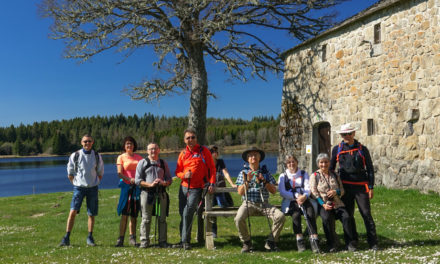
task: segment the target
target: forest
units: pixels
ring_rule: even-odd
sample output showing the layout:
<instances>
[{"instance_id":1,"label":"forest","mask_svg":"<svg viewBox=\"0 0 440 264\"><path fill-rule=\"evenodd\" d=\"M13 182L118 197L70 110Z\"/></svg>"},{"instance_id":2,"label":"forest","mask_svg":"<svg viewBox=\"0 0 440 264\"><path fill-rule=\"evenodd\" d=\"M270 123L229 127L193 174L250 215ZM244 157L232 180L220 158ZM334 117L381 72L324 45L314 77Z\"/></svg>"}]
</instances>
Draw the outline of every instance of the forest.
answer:
<instances>
[{"instance_id":1,"label":"forest","mask_svg":"<svg viewBox=\"0 0 440 264\"><path fill-rule=\"evenodd\" d=\"M49 155L63 155L74 151L80 148L81 136L87 133L92 135L95 140L94 149L100 152L116 152L121 150L122 141L124 137L130 135L137 140L139 150L144 150L149 142L156 142L160 144L161 149L178 150L184 146L182 133L187 127L189 117L175 117L155 116L150 114L126 116L122 114L111 116L99 116L75 118L67 120L35 122L31 125L24 125L4 127L0 127L0 155L12 155L23 156L44 154ZM230 118L207 118L206 145L215 144L221 147L225 146L273 143L278 144L278 134L279 118L269 117L255 117L249 120Z\"/></svg>"}]
</instances>

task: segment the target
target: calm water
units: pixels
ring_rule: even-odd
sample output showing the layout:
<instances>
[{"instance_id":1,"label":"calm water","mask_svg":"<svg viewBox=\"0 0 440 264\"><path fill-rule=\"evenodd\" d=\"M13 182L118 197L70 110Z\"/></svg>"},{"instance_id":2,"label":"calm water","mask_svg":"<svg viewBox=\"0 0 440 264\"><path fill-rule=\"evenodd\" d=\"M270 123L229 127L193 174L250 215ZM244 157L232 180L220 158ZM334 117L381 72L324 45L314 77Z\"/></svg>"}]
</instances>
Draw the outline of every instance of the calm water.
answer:
<instances>
[{"instance_id":1,"label":"calm water","mask_svg":"<svg viewBox=\"0 0 440 264\"><path fill-rule=\"evenodd\" d=\"M66 166L68 161L68 157L38 157L36 158L22 158L0 159L0 197L25 195L32 194L57 192L66 191L72 191L72 186L67 177L67 173ZM119 178L116 172L116 161L117 155L104 155L103 158L105 165L105 170L103 179L99 188L110 189L117 188ZM243 161L240 154L222 155L229 172L232 177L236 177L243 166ZM265 159L261 164L266 164L270 172L275 173L277 157L275 153L267 153ZM172 155L161 155L161 158L167 161L169 165L172 175L176 167L177 154Z\"/></svg>"}]
</instances>

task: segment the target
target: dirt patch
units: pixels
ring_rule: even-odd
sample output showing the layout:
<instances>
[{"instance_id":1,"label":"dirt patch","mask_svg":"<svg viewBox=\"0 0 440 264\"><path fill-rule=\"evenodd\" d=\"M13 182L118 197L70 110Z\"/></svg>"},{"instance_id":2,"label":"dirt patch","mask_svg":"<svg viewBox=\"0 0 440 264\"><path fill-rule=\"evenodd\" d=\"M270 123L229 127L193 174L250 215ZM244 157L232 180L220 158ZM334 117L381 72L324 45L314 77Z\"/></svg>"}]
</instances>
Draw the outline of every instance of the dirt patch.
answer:
<instances>
[{"instance_id":1,"label":"dirt patch","mask_svg":"<svg viewBox=\"0 0 440 264\"><path fill-rule=\"evenodd\" d=\"M30 217L32 218L37 218L45 215L45 213L37 213L39 214L35 214Z\"/></svg>"}]
</instances>

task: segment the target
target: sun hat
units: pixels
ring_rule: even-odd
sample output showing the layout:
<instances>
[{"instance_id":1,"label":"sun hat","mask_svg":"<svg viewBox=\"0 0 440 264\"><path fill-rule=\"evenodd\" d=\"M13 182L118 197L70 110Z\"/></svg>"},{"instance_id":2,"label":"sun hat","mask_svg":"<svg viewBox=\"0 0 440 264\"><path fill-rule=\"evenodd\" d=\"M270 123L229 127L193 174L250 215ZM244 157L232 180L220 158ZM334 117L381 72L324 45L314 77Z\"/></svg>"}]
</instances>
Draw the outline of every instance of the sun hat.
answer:
<instances>
[{"instance_id":1,"label":"sun hat","mask_svg":"<svg viewBox=\"0 0 440 264\"><path fill-rule=\"evenodd\" d=\"M247 157L250 152L258 152L260 155L260 162L264 160L265 156L265 152L261 150L256 147L252 146L252 147L246 150L242 153L242 158L245 162L249 162L248 161Z\"/></svg>"},{"instance_id":2,"label":"sun hat","mask_svg":"<svg viewBox=\"0 0 440 264\"><path fill-rule=\"evenodd\" d=\"M336 132L339 134L349 133L353 132L357 130L357 128L355 128L351 123L347 123L342 125L340 130Z\"/></svg>"}]
</instances>

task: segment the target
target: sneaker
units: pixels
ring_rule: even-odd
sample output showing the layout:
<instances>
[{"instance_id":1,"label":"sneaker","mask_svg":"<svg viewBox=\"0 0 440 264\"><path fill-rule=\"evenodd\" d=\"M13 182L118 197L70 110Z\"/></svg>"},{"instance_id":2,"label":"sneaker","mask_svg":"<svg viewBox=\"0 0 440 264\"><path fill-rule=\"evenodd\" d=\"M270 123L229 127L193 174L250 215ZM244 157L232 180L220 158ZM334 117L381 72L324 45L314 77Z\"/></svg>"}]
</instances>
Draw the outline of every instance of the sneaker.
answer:
<instances>
[{"instance_id":1,"label":"sneaker","mask_svg":"<svg viewBox=\"0 0 440 264\"><path fill-rule=\"evenodd\" d=\"M374 251L378 251L379 249L377 244L374 245L369 248Z\"/></svg>"},{"instance_id":2,"label":"sneaker","mask_svg":"<svg viewBox=\"0 0 440 264\"><path fill-rule=\"evenodd\" d=\"M245 241L243 244L243 246L241 250L241 253L247 253L252 252L251 245L251 241Z\"/></svg>"},{"instance_id":3,"label":"sneaker","mask_svg":"<svg viewBox=\"0 0 440 264\"><path fill-rule=\"evenodd\" d=\"M267 240L264 247L268 251L274 252L278 252L279 250L279 249L274 241Z\"/></svg>"},{"instance_id":4,"label":"sneaker","mask_svg":"<svg viewBox=\"0 0 440 264\"><path fill-rule=\"evenodd\" d=\"M129 244L132 246L138 246L138 244L136 242L136 237L134 235L130 235L129 240Z\"/></svg>"},{"instance_id":5,"label":"sneaker","mask_svg":"<svg viewBox=\"0 0 440 264\"><path fill-rule=\"evenodd\" d=\"M190 243L183 243L182 246L183 249L186 250L191 250L191 246Z\"/></svg>"},{"instance_id":6,"label":"sneaker","mask_svg":"<svg viewBox=\"0 0 440 264\"><path fill-rule=\"evenodd\" d=\"M159 247L162 248L169 248L172 246L165 241L163 242L159 242Z\"/></svg>"},{"instance_id":7,"label":"sneaker","mask_svg":"<svg viewBox=\"0 0 440 264\"><path fill-rule=\"evenodd\" d=\"M123 247L124 241L124 237L119 237L117 240L117 244L116 242L115 247Z\"/></svg>"},{"instance_id":8,"label":"sneaker","mask_svg":"<svg viewBox=\"0 0 440 264\"><path fill-rule=\"evenodd\" d=\"M96 244L95 244L93 236L88 236L87 239L87 245L92 246L96 246Z\"/></svg>"},{"instance_id":9,"label":"sneaker","mask_svg":"<svg viewBox=\"0 0 440 264\"><path fill-rule=\"evenodd\" d=\"M329 252L332 253L333 253L337 252L337 248L332 246L332 247L329 248Z\"/></svg>"},{"instance_id":10,"label":"sneaker","mask_svg":"<svg viewBox=\"0 0 440 264\"><path fill-rule=\"evenodd\" d=\"M297 246L298 252L302 252L306 250L306 247L304 239L298 239L297 242Z\"/></svg>"},{"instance_id":11,"label":"sneaker","mask_svg":"<svg viewBox=\"0 0 440 264\"><path fill-rule=\"evenodd\" d=\"M138 247L143 248L148 248L149 246L149 242L147 241L141 241L140 246Z\"/></svg>"},{"instance_id":12,"label":"sneaker","mask_svg":"<svg viewBox=\"0 0 440 264\"><path fill-rule=\"evenodd\" d=\"M60 247L63 246L69 246L70 244L70 238L65 236L65 237L62 238L62 240L59 245Z\"/></svg>"},{"instance_id":13,"label":"sneaker","mask_svg":"<svg viewBox=\"0 0 440 264\"><path fill-rule=\"evenodd\" d=\"M311 248L313 253L320 253L319 246L319 240L316 238L310 238L310 242Z\"/></svg>"}]
</instances>

